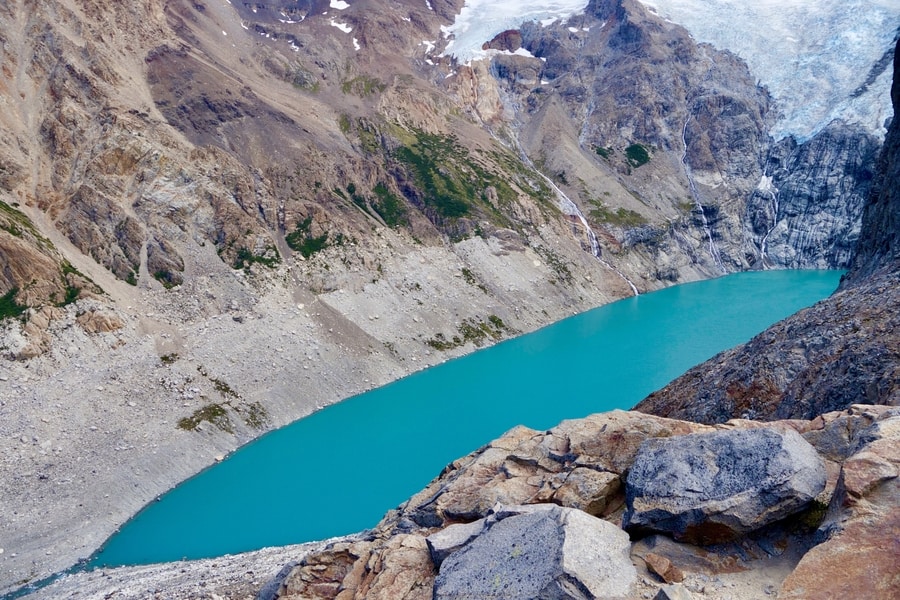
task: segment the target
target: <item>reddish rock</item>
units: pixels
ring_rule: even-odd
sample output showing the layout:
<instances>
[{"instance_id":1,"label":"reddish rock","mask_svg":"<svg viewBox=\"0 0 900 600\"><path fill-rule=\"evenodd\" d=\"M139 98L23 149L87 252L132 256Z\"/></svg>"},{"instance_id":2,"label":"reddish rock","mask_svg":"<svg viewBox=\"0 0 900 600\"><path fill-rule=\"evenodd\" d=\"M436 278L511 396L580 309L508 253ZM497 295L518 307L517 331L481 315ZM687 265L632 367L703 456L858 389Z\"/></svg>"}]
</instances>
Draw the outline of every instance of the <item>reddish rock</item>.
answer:
<instances>
[{"instance_id":1,"label":"reddish rock","mask_svg":"<svg viewBox=\"0 0 900 600\"><path fill-rule=\"evenodd\" d=\"M644 558L649 570L660 577L665 583L681 583L684 579L684 573L668 559L660 555L651 552L646 554Z\"/></svg>"}]
</instances>

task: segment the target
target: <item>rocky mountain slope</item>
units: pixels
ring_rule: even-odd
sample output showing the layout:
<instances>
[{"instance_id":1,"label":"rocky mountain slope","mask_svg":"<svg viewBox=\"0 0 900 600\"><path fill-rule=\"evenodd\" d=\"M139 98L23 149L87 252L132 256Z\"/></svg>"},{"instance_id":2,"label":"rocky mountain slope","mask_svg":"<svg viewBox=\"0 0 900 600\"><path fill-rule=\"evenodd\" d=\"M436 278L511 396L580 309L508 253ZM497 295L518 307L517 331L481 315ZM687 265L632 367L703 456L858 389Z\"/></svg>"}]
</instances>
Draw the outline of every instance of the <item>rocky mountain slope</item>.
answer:
<instances>
[{"instance_id":1,"label":"rocky mountain slope","mask_svg":"<svg viewBox=\"0 0 900 600\"><path fill-rule=\"evenodd\" d=\"M125 5L86 0L16 1L0 5L0 268L0 496L0 590L6 591L67 567L87 555L142 505L241 444L320 407L488 343L635 292L755 266L837 266L847 262L879 139L840 122L809 142L773 142L766 133L775 107L739 59L694 40L632 0L590 2L584 15L540 27L532 23L489 42L497 51L490 60L461 65L442 55L441 27L453 22L462 2L257 2L153 0Z\"/></svg>"}]
</instances>

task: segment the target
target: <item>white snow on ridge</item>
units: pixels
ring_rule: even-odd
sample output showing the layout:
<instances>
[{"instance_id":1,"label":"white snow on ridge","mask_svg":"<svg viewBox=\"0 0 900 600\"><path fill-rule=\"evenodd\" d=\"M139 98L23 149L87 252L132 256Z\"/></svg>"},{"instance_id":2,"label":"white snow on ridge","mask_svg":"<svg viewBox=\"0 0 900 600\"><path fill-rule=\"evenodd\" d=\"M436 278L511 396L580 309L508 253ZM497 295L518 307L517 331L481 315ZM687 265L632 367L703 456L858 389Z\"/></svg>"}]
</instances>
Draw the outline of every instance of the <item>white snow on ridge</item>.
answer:
<instances>
[{"instance_id":1,"label":"white snow on ridge","mask_svg":"<svg viewBox=\"0 0 900 600\"><path fill-rule=\"evenodd\" d=\"M343 0L330 0L330 7L339 10L346 10L351 5Z\"/></svg>"},{"instance_id":2,"label":"white snow on ridge","mask_svg":"<svg viewBox=\"0 0 900 600\"><path fill-rule=\"evenodd\" d=\"M508 0L504 2L493 0L467 0L451 26L442 28L445 38L453 36L441 56L452 56L462 63L485 57L481 48L483 44L505 30L518 28L521 24L531 21L553 22L558 19L563 20L575 14L583 13L589 0Z\"/></svg>"},{"instance_id":3,"label":"white snow on ridge","mask_svg":"<svg viewBox=\"0 0 900 600\"><path fill-rule=\"evenodd\" d=\"M892 115L889 93L891 77L890 67L860 97L852 98L852 93L864 83L872 67L893 44L894 33L900 20L900 3L896 0L707 0L639 0L644 4L655 9L659 15L683 26L698 40L735 53L747 62L751 71L772 94L782 115L771 134L778 139L791 134L801 140L808 139L835 118L862 125L877 134L884 136L884 121Z\"/></svg>"}]
</instances>

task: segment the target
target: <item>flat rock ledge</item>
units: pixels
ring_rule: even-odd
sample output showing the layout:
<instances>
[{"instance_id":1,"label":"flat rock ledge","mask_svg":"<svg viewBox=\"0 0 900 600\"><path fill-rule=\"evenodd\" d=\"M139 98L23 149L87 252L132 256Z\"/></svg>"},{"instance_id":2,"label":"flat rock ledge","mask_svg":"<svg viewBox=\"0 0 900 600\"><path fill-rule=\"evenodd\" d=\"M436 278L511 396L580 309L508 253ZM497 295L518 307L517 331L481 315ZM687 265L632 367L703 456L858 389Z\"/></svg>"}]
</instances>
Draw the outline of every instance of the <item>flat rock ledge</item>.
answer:
<instances>
[{"instance_id":1,"label":"flat rock ledge","mask_svg":"<svg viewBox=\"0 0 900 600\"><path fill-rule=\"evenodd\" d=\"M825 464L814 448L796 432L757 429L742 431L724 431L646 440L640 447L626 481L626 509L622 527L633 533L666 532L681 541L704 545L730 541L801 511L824 490L826 483Z\"/></svg>"}]
</instances>

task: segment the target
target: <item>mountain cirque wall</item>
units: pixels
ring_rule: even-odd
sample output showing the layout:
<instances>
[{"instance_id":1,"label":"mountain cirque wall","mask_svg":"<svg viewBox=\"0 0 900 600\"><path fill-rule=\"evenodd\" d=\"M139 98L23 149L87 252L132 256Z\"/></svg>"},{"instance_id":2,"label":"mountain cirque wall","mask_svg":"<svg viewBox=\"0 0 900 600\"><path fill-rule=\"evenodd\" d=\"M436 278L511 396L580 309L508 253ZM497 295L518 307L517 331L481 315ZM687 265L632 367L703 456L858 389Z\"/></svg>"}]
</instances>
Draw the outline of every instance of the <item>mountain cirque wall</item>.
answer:
<instances>
[{"instance_id":1,"label":"mountain cirque wall","mask_svg":"<svg viewBox=\"0 0 900 600\"><path fill-rule=\"evenodd\" d=\"M835 121L807 141L788 137L777 141L769 136L778 108L739 58L693 40L687 31L650 13L639 1L591 1L584 15L550 26L523 24L519 37L500 35L494 45L508 51L525 50L534 56L496 54L491 70L498 79L505 105L515 107L515 127L524 150L579 204L596 225L630 252L651 260L661 278L685 269L684 256L716 273L753 268L845 268L852 255L880 141L864 128ZM598 179L597 160L616 176L612 181Z\"/></svg>"},{"instance_id":2,"label":"mountain cirque wall","mask_svg":"<svg viewBox=\"0 0 900 600\"><path fill-rule=\"evenodd\" d=\"M898 64L895 59L893 98L895 114L878 161L877 175L864 215L858 252L838 291L833 296L779 323L741 347L730 350L693 369L637 405L636 410L713 424L737 417L765 419L810 418L824 410L837 410L856 403L900 405L900 274L900 256L898 252L898 216L900 212L900 121L896 117L900 103Z\"/></svg>"}]
</instances>

